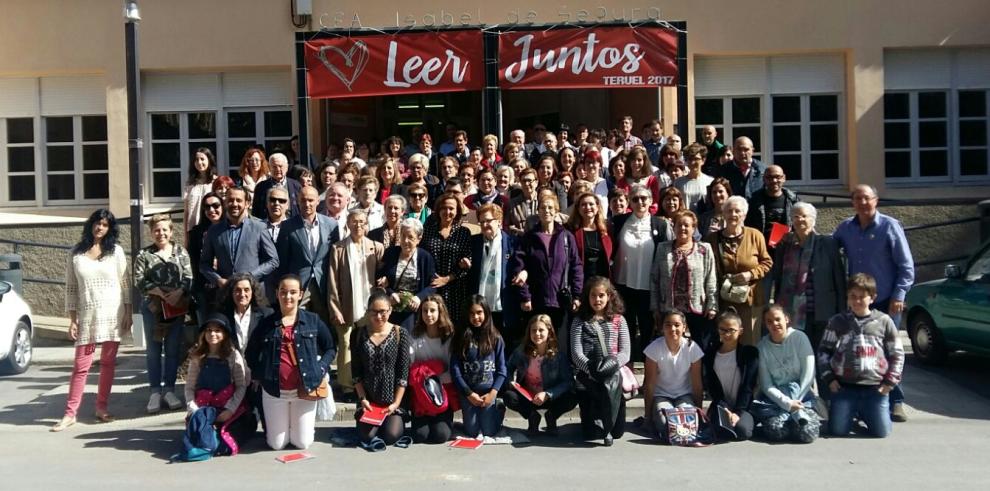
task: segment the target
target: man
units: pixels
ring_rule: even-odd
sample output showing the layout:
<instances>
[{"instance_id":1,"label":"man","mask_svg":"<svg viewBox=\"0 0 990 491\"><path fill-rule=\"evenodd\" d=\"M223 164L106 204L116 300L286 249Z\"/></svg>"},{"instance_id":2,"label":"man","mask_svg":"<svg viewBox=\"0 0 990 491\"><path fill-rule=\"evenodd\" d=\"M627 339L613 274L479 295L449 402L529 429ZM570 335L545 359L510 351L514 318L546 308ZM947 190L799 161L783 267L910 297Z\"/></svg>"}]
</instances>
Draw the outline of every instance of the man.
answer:
<instances>
[{"instance_id":1,"label":"man","mask_svg":"<svg viewBox=\"0 0 990 491\"><path fill-rule=\"evenodd\" d=\"M545 153L551 153L556 156L559 150L557 137L555 134L547 132L549 133L545 133L544 139L544 143Z\"/></svg>"},{"instance_id":2,"label":"man","mask_svg":"<svg viewBox=\"0 0 990 491\"><path fill-rule=\"evenodd\" d=\"M525 145L525 152L529 161L534 163L546 150L544 144L546 132L546 126L541 123L536 123L532 129L532 138L530 142Z\"/></svg>"},{"instance_id":3,"label":"man","mask_svg":"<svg viewBox=\"0 0 990 491\"><path fill-rule=\"evenodd\" d=\"M509 137L509 142L515 144L521 148L521 149L525 149L525 132L520 129L515 129L510 132Z\"/></svg>"},{"instance_id":4,"label":"man","mask_svg":"<svg viewBox=\"0 0 990 491\"><path fill-rule=\"evenodd\" d=\"M791 226L791 211L794 204L800 200L796 193L784 187L786 177L781 166L773 165L768 165L764 177L764 188L756 191L749 202L749 210L745 221L745 225L762 231L767 242L768 250L772 257L774 249L769 242L774 223Z\"/></svg>"},{"instance_id":5,"label":"man","mask_svg":"<svg viewBox=\"0 0 990 491\"><path fill-rule=\"evenodd\" d=\"M301 185L298 181L287 176L289 165L287 157L280 153L274 153L269 160L271 174L270 178L258 183L255 189L255 197L252 207L252 215L262 220L267 219L267 210L265 198L268 194L268 190L276 187L288 190L290 206L289 214L294 216L299 213L297 201Z\"/></svg>"},{"instance_id":6,"label":"man","mask_svg":"<svg viewBox=\"0 0 990 491\"><path fill-rule=\"evenodd\" d=\"M379 186L377 178L370 176L363 176L357 181L355 201L351 204L350 209L356 209L363 210L366 214L369 230L373 230L381 227L384 223L384 209L382 204L375 201Z\"/></svg>"},{"instance_id":7,"label":"man","mask_svg":"<svg viewBox=\"0 0 990 491\"><path fill-rule=\"evenodd\" d=\"M204 239L203 249L198 267L205 281L219 288L225 287L231 275L244 272L252 275L260 284L263 291L265 279L277 269L279 260L275 246L262 221L249 216L247 212L247 191L240 187L235 187L228 190L225 205L226 215L224 219L210 227Z\"/></svg>"},{"instance_id":8,"label":"man","mask_svg":"<svg viewBox=\"0 0 990 491\"><path fill-rule=\"evenodd\" d=\"M481 228L481 234L471 236L470 247L471 253L467 284L472 292L484 296L492 310L493 323L500 331L507 344L506 351L511 351L523 336L524 327L517 322L517 315L512 306L519 306L519 299L515 294L517 290L511 284L508 263L515 250L515 241L510 235L502 232L503 209L494 204L484 204L476 211Z\"/></svg>"},{"instance_id":9,"label":"man","mask_svg":"<svg viewBox=\"0 0 990 491\"><path fill-rule=\"evenodd\" d=\"M653 120L648 125L645 132L648 137L644 143L648 155L653 166L660 167L660 150L666 142L662 134L662 120Z\"/></svg>"},{"instance_id":10,"label":"man","mask_svg":"<svg viewBox=\"0 0 990 491\"><path fill-rule=\"evenodd\" d=\"M282 188L275 187L269 189L267 199L267 218L264 220L266 228L273 241L277 242L281 226L287 218L287 211L289 207L289 195L287 190Z\"/></svg>"},{"instance_id":11,"label":"man","mask_svg":"<svg viewBox=\"0 0 990 491\"><path fill-rule=\"evenodd\" d=\"M666 143L671 145L677 152L681 152L682 148L682 142L681 138L678 134L674 133L666 137Z\"/></svg>"},{"instance_id":12,"label":"man","mask_svg":"<svg viewBox=\"0 0 990 491\"><path fill-rule=\"evenodd\" d=\"M620 137L622 140L623 147L625 150L629 150L638 145L642 145L643 143L641 139L632 134L633 124L633 120L632 116L627 115L620 118Z\"/></svg>"},{"instance_id":13,"label":"man","mask_svg":"<svg viewBox=\"0 0 990 491\"><path fill-rule=\"evenodd\" d=\"M731 186L733 195L740 195L749 200L754 192L762 188L764 184L763 179L766 169L763 163L753 157L754 146L750 138L743 136L736 139L733 146L733 162L720 167L718 173L719 177L723 177L728 180Z\"/></svg>"},{"instance_id":14,"label":"man","mask_svg":"<svg viewBox=\"0 0 990 491\"><path fill-rule=\"evenodd\" d=\"M856 215L842 222L836 228L833 235L847 255L849 275L865 273L876 279L877 289L874 303L871 307L884 312L890 316L896 326L900 326L900 318L905 306L904 299L914 280L914 262L904 230L899 221L877 211L878 197L875 189L868 185L857 185L851 195ZM889 393L892 421L903 422L908 419L903 407L904 395L899 384Z\"/></svg>"},{"instance_id":15,"label":"man","mask_svg":"<svg viewBox=\"0 0 990 491\"><path fill-rule=\"evenodd\" d=\"M331 240L332 243L350 235L347 226L347 212L350 206L351 200L351 191L342 183L338 182L333 184L326 194L325 203L326 207L325 214L337 223L337 227L334 231L336 235Z\"/></svg>"},{"instance_id":16,"label":"man","mask_svg":"<svg viewBox=\"0 0 990 491\"><path fill-rule=\"evenodd\" d=\"M317 213L319 194L314 187L305 187L300 190L299 201L300 214L293 217L284 224L276 244L279 260L279 277L286 274L294 274L300 277L303 296L300 305L320 316L323 321L329 323L327 301L326 275L329 252L334 240L337 224L335 220Z\"/></svg>"},{"instance_id":17,"label":"man","mask_svg":"<svg viewBox=\"0 0 990 491\"><path fill-rule=\"evenodd\" d=\"M449 154L454 151L455 147L454 141L455 135L458 130L457 126L453 124L447 124L445 129L447 138L440 146L438 151L441 156L445 156Z\"/></svg>"},{"instance_id":18,"label":"man","mask_svg":"<svg viewBox=\"0 0 990 491\"><path fill-rule=\"evenodd\" d=\"M509 232L514 235L520 236L525 233L529 218L536 215L538 181L536 169L526 168L520 173L519 180L520 188L522 192L519 196L511 200L509 206L509 217L508 222Z\"/></svg>"},{"instance_id":19,"label":"man","mask_svg":"<svg viewBox=\"0 0 990 491\"><path fill-rule=\"evenodd\" d=\"M725 146L717 140L717 131L715 127L711 125L705 125L701 131L701 139L700 143L706 147L707 151L707 155L703 171L709 175L714 175L718 166L719 152Z\"/></svg>"},{"instance_id":20,"label":"man","mask_svg":"<svg viewBox=\"0 0 990 491\"><path fill-rule=\"evenodd\" d=\"M464 163L470 158L470 150L468 143L467 133L461 129L455 132L454 141L454 150L446 155L456 157L460 165Z\"/></svg>"},{"instance_id":21,"label":"man","mask_svg":"<svg viewBox=\"0 0 990 491\"><path fill-rule=\"evenodd\" d=\"M472 210L479 210L484 204L494 204L504 210L508 203L508 198L500 194L496 188L496 178L494 172L489 168L482 167L478 172L477 182L479 191L466 197L464 202L467 207Z\"/></svg>"}]
</instances>

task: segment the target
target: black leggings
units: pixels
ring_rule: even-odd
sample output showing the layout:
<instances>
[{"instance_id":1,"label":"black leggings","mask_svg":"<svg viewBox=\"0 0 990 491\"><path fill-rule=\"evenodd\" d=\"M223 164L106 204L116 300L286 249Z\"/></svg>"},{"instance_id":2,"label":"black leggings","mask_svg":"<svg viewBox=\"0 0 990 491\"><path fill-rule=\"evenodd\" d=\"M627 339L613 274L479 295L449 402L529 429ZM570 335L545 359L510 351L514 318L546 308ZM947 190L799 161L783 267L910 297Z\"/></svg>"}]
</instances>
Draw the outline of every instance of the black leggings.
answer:
<instances>
[{"instance_id":1,"label":"black leggings","mask_svg":"<svg viewBox=\"0 0 990 491\"><path fill-rule=\"evenodd\" d=\"M368 443L376 436L382 439L388 446L393 444L404 434L404 422L401 415L393 414L386 417L381 426L376 426L358 421L357 428L361 442Z\"/></svg>"},{"instance_id":2,"label":"black leggings","mask_svg":"<svg viewBox=\"0 0 990 491\"><path fill-rule=\"evenodd\" d=\"M649 308L650 302L650 291L630 288L623 285L618 285L618 293L622 296L626 309L625 316L628 326L632 349L631 358L635 361L644 361L644 349L654 340L655 328L653 313Z\"/></svg>"},{"instance_id":3,"label":"black leggings","mask_svg":"<svg viewBox=\"0 0 990 491\"><path fill-rule=\"evenodd\" d=\"M452 437L453 412L449 410L441 414L433 416L429 416L413 417L411 422L412 436L414 442L419 443L441 444L446 442Z\"/></svg>"},{"instance_id":4,"label":"black leggings","mask_svg":"<svg viewBox=\"0 0 990 491\"><path fill-rule=\"evenodd\" d=\"M600 402L595 399L595 393L588 390L578 390L576 394L579 405L579 412L583 432L586 437L599 437L595 433L599 430L596 421L603 419L599 413ZM624 435L626 414L626 403L625 399L620 397L620 403L618 413L612 428L603 428L604 432L611 435L615 438L620 438Z\"/></svg>"},{"instance_id":5,"label":"black leggings","mask_svg":"<svg viewBox=\"0 0 990 491\"><path fill-rule=\"evenodd\" d=\"M500 396L507 407L517 412L524 418L528 419L534 410L545 409L547 418L555 420L572 409L577 405L577 399L574 393L570 391L560 394L554 398L540 406L535 405L520 394L511 386L502 392Z\"/></svg>"}]
</instances>

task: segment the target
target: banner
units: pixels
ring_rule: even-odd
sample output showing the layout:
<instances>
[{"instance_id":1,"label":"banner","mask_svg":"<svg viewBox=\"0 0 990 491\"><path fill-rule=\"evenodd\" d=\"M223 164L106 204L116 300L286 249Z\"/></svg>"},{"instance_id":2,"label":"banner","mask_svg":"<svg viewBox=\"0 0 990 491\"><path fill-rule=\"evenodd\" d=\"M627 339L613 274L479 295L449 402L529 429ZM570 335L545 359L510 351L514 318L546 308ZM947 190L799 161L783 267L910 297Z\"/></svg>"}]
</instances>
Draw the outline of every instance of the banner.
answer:
<instances>
[{"instance_id":1,"label":"banner","mask_svg":"<svg viewBox=\"0 0 990 491\"><path fill-rule=\"evenodd\" d=\"M484 56L482 31L477 30L465 30L319 39L306 42L304 46L308 93L311 98L339 98L458 91L481 90L484 86Z\"/></svg>"},{"instance_id":2,"label":"banner","mask_svg":"<svg viewBox=\"0 0 990 491\"><path fill-rule=\"evenodd\" d=\"M677 57L677 32L662 27L596 27L592 28L572 28L502 33L499 37L499 86L503 89L565 89L675 86L678 80Z\"/></svg>"}]
</instances>

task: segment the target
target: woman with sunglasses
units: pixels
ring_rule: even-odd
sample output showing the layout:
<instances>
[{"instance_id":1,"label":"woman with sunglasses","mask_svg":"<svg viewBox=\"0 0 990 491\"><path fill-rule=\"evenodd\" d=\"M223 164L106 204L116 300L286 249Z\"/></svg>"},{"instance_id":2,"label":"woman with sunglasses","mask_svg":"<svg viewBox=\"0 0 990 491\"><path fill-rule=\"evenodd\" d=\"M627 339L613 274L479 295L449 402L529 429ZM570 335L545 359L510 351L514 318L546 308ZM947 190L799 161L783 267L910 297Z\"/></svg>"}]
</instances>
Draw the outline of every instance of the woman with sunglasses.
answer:
<instances>
[{"instance_id":1,"label":"woman with sunglasses","mask_svg":"<svg viewBox=\"0 0 990 491\"><path fill-rule=\"evenodd\" d=\"M202 254L204 239L209 227L221 221L224 213L221 197L217 193L209 192L202 197L199 223L188 232L188 246L187 250L191 264L198 265ZM206 300L216 298L214 287L211 282L206 282L202 276L198 267L192 267L192 290L193 298L197 307L197 313L200 319L205 319L207 312L211 310Z\"/></svg>"}]
</instances>

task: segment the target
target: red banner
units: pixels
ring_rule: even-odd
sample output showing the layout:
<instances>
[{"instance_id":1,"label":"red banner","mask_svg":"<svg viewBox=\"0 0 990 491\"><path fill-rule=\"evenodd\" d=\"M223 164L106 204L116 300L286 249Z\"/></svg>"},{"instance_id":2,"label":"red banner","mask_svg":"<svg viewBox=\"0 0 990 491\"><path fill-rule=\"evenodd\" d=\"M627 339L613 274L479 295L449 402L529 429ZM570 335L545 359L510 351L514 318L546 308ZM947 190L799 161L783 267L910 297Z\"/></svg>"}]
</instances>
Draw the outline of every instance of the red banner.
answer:
<instances>
[{"instance_id":1,"label":"red banner","mask_svg":"<svg viewBox=\"0 0 990 491\"><path fill-rule=\"evenodd\" d=\"M502 33L499 38L499 84L502 89L564 89L673 86L677 84L678 74L676 59L677 51L677 33L671 30L658 27L597 27Z\"/></svg>"},{"instance_id":2,"label":"red banner","mask_svg":"<svg viewBox=\"0 0 990 491\"><path fill-rule=\"evenodd\" d=\"M484 54L482 33L478 30L465 30L338 38L313 40L305 43L305 58L308 92L311 98L339 98L437 92L480 90L484 87Z\"/></svg>"}]
</instances>

